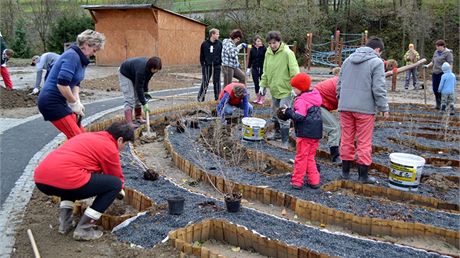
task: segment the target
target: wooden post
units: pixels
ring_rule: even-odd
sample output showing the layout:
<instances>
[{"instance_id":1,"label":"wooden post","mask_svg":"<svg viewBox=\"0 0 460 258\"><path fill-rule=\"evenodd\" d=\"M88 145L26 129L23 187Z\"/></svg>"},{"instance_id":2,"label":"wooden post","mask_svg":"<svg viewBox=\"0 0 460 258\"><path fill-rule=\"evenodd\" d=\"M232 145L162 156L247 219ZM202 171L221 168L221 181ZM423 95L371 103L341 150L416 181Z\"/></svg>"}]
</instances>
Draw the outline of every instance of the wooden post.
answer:
<instances>
[{"instance_id":1,"label":"wooden post","mask_svg":"<svg viewBox=\"0 0 460 258\"><path fill-rule=\"evenodd\" d=\"M397 76L398 72L397 74L397 67L394 67L393 70L392 80L391 91L395 91L396 90Z\"/></svg>"},{"instance_id":2,"label":"wooden post","mask_svg":"<svg viewBox=\"0 0 460 258\"><path fill-rule=\"evenodd\" d=\"M422 76L423 76L423 80L424 96L424 104L427 104L426 89L427 89L426 78L426 69L424 66Z\"/></svg>"},{"instance_id":3,"label":"wooden post","mask_svg":"<svg viewBox=\"0 0 460 258\"><path fill-rule=\"evenodd\" d=\"M365 30L364 35L364 44L363 45L367 44L368 38L368 32L369 31Z\"/></svg>"},{"instance_id":4,"label":"wooden post","mask_svg":"<svg viewBox=\"0 0 460 258\"><path fill-rule=\"evenodd\" d=\"M338 49L340 48L340 31L338 30L336 30L335 35L335 62L337 66L340 66L339 62L340 62L339 58L339 54L341 57L341 53L338 52L342 50Z\"/></svg>"},{"instance_id":5,"label":"wooden post","mask_svg":"<svg viewBox=\"0 0 460 258\"><path fill-rule=\"evenodd\" d=\"M306 40L305 58L304 67L308 70L312 69L311 68L311 58L312 44L312 33L307 33Z\"/></svg>"},{"instance_id":6,"label":"wooden post","mask_svg":"<svg viewBox=\"0 0 460 258\"><path fill-rule=\"evenodd\" d=\"M334 51L335 47L334 49L334 35L331 35L330 44L330 50L331 52Z\"/></svg>"}]
</instances>

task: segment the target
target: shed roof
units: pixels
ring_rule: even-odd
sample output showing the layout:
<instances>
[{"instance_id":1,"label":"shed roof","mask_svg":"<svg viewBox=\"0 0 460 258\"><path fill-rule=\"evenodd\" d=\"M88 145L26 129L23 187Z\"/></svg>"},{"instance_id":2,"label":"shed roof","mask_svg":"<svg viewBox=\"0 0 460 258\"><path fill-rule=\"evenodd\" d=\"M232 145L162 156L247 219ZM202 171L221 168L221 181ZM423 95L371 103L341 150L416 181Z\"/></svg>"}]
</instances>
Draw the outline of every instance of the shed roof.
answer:
<instances>
[{"instance_id":1,"label":"shed roof","mask_svg":"<svg viewBox=\"0 0 460 258\"><path fill-rule=\"evenodd\" d=\"M174 15L178 16L200 24L206 26L206 24L194 19L185 16L175 12L165 9L156 6L152 4L117 4L113 5L81 5L82 8L89 10L109 10L109 9L113 10L117 10L138 9L156 9L173 14Z\"/></svg>"}]
</instances>

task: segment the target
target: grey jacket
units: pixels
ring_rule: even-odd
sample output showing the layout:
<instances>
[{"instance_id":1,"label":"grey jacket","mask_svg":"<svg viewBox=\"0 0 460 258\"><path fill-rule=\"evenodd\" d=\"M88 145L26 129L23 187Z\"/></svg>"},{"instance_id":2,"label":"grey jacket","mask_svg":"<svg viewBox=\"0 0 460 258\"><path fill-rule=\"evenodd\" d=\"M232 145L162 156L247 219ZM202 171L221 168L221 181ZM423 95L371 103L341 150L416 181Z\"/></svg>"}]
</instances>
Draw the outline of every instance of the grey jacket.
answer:
<instances>
[{"instance_id":1,"label":"grey jacket","mask_svg":"<svg viewBox=\"0 0 460 258\"><path fill-rule=\"evenodd\" d=\"M380 57L375 52L372 48L366 47L360 47L344 61L337 85L337 96L339 100L338 107L338 111L346 111L367 114L375 114L376 109L381 112L385 112L389 111L385 81L384 63Z\"/></svg>"},{"instance_id":2,"label":"grey jacket","mask_svg":"<svg viewBox=\"0 0 460 258\"><path fill-rule=\"evenodd\" d=\"M445 48L446 49L442 52L438 52L436 49L433 55L432 61L433 65L432 72L435 74L439 74L443 73L442 68L443 63L446 62L450 64L452 67L453 63L453 57L452 50Z\"/></svg>"}]
</instances>

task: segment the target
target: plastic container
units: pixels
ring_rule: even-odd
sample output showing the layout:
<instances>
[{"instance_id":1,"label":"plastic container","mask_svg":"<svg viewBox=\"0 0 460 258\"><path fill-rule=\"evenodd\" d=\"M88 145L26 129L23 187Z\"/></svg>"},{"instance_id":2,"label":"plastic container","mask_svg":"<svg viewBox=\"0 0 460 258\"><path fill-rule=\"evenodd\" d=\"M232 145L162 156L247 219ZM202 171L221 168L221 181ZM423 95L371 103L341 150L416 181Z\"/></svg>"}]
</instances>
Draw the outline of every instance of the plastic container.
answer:
<instances>
[{"instance_id":1,"label":"plastic container","mask_svg":"<svg viewBox=\"0 0 460 258\"><path fill-rule=\"evenodd\" d=\"M391 153L389 157L390 157L390 166L389 183L389 187L400 190L405 191L417 191L423 171L423 167L425 163L425 158L416 155L405 153Z\"/></svg>"},{"instance_id":2,"label":"plastic container","mask_svg":"<svg viewBox=\"0 0 460 258\"><path fill-rule=\"evenodd\" d=\"M185 201L184 197L179 196L175 196L167 199L168 205L168 211L170 215L180 215L183 213L184 209L184 201Z\"/></svg>"},{"instance_id":3,"label":"plastic container","mask_svg":"<svg viewBox=\"0 0 460 258\"><path fill-rule=\"evenodd\" d=\"M250 117L246 117L242 119L242 125L243 123L242 129L243 139L251 141L259 141L263 139L265 132L266 121L262 119L258 118Z\"/></svg>"},{"instance_id":4,"label":"plastic container","mask_svg":"<svg viewBox=\"0 0 460 258\"><path fill-rule=\"evenodd\" d=\"M241 208L241 199L225 199L225 201L226 207L228 212L233 213L239 212Z\"/></svg>"}]
</instances>

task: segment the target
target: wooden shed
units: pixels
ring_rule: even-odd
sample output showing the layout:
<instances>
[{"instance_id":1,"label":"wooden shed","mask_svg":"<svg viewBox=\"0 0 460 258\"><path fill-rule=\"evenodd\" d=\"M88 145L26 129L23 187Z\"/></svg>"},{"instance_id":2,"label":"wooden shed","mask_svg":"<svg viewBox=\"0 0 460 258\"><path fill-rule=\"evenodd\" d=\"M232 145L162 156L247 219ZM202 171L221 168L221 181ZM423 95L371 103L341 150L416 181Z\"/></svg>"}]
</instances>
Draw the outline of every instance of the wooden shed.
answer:
<instances>
[{"instance_id":1,"label":"wooden shed","mask_svg":"<svg viewBox=\"0 0 460 258\"><path fill-rule=\"evenodd\" d=\"M104 66L119 66L123 60L133 57L146 56L158 56L162 59L163 65L194 64L199 63L199 58L200 46L204 38L206 25L198 21L164 9L155 6L151 4L134 4L130 5L84 5L81 7L89 11L95 23L95 30L104 33L106 39L105 48L97 53L96 58L96 64Z\"/></svg>"}]
</instances>

